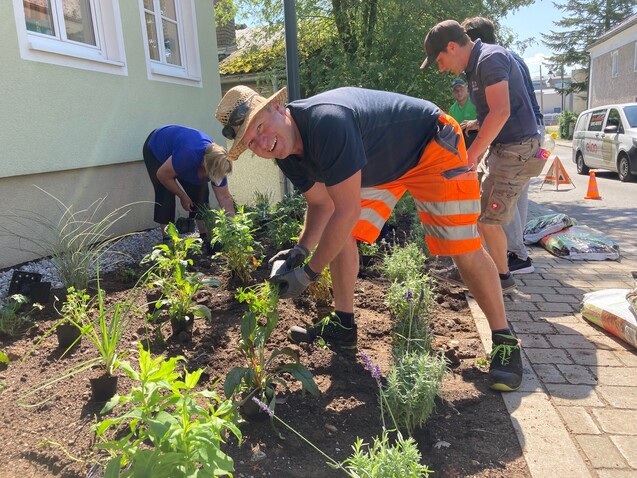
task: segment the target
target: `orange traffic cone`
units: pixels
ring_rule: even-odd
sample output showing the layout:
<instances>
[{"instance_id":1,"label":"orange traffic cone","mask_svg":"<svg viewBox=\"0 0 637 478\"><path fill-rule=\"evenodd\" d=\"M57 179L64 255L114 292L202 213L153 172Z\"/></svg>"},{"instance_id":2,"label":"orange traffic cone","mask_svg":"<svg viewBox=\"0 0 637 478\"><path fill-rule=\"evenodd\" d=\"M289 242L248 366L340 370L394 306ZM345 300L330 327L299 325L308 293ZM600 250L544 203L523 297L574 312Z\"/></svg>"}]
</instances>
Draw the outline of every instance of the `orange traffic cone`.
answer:
<instances>
[{"instance_id":1,"label":"orange traffic cone","mask_svg":"<svg viewBox=\"0 0 637 478\"><path fill-rule=\"evenodd\" d=\"M598 191L596 179L594 171L591 171L589 181L587 193L584 199L593 199L598 200L602 199Z\"/></svg>"}]
</instances>

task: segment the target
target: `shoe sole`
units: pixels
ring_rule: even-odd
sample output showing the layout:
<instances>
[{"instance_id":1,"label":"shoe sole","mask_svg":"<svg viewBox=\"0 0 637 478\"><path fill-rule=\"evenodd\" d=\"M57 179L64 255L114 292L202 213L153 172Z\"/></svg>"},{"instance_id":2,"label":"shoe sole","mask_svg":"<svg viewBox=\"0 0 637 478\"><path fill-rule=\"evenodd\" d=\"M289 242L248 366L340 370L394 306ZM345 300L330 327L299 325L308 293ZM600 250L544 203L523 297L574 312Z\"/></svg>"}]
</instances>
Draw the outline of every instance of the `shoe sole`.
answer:
<instances>
[{"instance_id":1,"label":"shoe sole","mask_svg":"<svg viewBox=\"0 0 637 478\"><path fill-rule=\"evenodd\" d=\"M505 293L511 292L517 289L517 284L514 283L513 285L506 287L502 287L502 291L503 295Z\"/></svg>"},{"instance_id":2,"label":"shoe sole","mask_svg":"<svg viewBox=\"0 0 637 478\"><path fill-rule=\"evenodd\" d=\"M519 274L526 274L531 273L535 271L535 269L533 265L527 267L525 267L515 270L510 270L510 272L512 275Z\"/></svg>"},{"instance_id":3,"label":"shoe sole","mask_svg":"<svg viewBox=\"0 0 637 478\"><path fill-rule=\"evenodd\" d=\"M496 391L505 392L510 392L518 390L520 387L520 385L514 388L507 385L503 383L496 383L492 384L489 384L489 388Z\"/></svg>"}]
</instances>

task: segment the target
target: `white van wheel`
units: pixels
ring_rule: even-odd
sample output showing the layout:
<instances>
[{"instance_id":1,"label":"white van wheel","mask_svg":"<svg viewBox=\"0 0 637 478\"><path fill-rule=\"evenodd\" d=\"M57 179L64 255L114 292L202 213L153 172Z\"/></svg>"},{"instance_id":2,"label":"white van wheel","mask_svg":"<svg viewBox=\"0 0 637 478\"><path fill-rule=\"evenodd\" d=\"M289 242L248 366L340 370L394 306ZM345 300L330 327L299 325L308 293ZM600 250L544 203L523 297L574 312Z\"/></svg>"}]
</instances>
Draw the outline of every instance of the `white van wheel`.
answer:
<instances>
[{"instance_id":1,"label":"white van wheel","mask_svg":"<svg viewBox=\"0 0 637 478\"><path fill-rule=\"evenodd\" d=\"M578 174L582 175L586 175L589 174L589 169L584 162L584 160L583 156L581 152L578 152L576 156L576 162L577 170Z\"/></svg>"}]
</instances>

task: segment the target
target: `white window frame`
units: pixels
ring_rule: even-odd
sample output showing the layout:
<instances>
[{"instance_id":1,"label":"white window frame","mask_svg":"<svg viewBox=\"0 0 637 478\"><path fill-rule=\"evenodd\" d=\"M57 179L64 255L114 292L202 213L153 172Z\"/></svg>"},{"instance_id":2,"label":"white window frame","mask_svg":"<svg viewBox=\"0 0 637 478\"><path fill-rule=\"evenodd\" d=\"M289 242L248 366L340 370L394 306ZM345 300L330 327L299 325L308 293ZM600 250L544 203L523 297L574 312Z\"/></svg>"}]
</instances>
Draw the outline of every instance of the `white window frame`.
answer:
<instances>
[{"instance_id":1,"label":"white window frame","mask_svg":"<svg viewBox=\"0 0 637 478\"><path fill-rule=\"evenodd\" d=\"M119 5L117 0L90 0L96 45L89 45L65 39L65 35L52 36L27 30L23 0L13 0L15 17L21 58L27 60L107 73L122 75L128 75ZM60 13L62 7L61 0L51 0L52 15L57 18L56 27L57 31L62 30L59 22L62 17Z\"/></svg>"},{"instance_id":2,"label":"white window frame","mask_svg":"<svg viewBox=\"0 0 637 478\"><path fill-rule=\"evenodd\" d=\"M173 65L162 61L152 60L148 43L148 33L144 5L144 0L138 0L140 11L140 17L142 25L143 42L146 59L148 78L149 80L166 82L198 87L203 87L201 68L201 63L199 49L195 4L194 0L175 0L175 4L180 48L181 66ZM155 5L155 12L158 16L159 8L159 0L152 0ZM161 30L161 21L156 21L156 26ZM160 36L157 38L163 38L163 33L159 31Z\"/></svg>"},{"instance_id":3,"label":"white window frame","mask_svg":"<svg viewBox=\"0 0 637 478\"><path fill-rule=\"evenodd\" d=\"M619 64L618 59L618 50L615 50L611 52L611 77L614 78L618 77Z\"/></svg>"}]
</instances>

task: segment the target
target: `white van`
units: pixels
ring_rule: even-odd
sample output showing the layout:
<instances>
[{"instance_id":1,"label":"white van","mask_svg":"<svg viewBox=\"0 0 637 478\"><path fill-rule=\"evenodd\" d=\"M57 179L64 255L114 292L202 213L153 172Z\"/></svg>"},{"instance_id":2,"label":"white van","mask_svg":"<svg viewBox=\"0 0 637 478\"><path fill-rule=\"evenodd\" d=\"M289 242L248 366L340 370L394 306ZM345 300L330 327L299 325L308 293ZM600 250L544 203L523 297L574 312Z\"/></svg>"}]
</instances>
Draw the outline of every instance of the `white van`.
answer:
<instances>
[{"instance_id":1,"label":"white van","mask_svg":"<svg viewBox=\"0 0 637 478\"><path fill-rule=\"evenodd\" d=\"M602 169L617 172L621 181L629 181L637 179L637 102L624 104L607 105L587 110L580 114L576 123L573 135L572 152L572 160L576 163L578 174L588 175L590 169Z\"/></svg>"}]
</instances>

